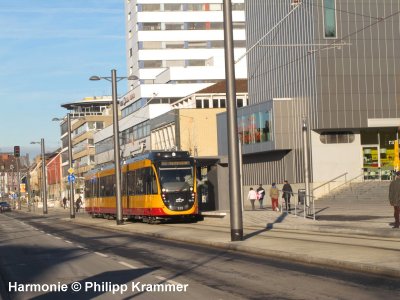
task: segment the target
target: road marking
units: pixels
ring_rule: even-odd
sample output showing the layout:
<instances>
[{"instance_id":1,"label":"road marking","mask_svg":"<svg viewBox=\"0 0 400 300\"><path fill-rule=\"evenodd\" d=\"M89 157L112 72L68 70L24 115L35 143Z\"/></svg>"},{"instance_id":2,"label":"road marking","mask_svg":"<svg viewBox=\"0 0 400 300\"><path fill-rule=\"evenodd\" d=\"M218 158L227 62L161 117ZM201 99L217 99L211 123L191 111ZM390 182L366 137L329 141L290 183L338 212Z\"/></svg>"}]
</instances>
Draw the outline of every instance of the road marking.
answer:
<instances>
[{"instance_id":1,"label":"road marking","mask_svg":"<svg viewBox=\"0 0 400 300\"><path fill-rule=\"evenodd\" d=\"M120 264L132 269L136 269L138 268L134 266L122 261L119 261L119 265Z\"/></svg>"},{"instance_id":2,"label":"road marking","mask_svg":"<svg viewBox=\"0 0 400 300\"><path fill-rule=\"evenodd\" d=\"M160 276L156 276L154 277L160 280L165 280L163 281L168 280L164 277Z\"/></svg>"},{"instance_id":3,"label":"road marking","mask_svg":"<svg viewBox=\"0 0 400 300\"><path fill-rule=\"evenodd\" d=\"M160 276L155 276L155 278L160 280L165 281L171 284L176 285L181 285L181 284L175 281L171 280L167 280L167 278Z\"/></svg>"},{"instance_id":4,"label":"road marking","mask_svg":"<svg viewBox=\"0 0 400 300\"><path fill-rule=\"evenodd\" d=\"M52 236L52 234L47 233L48 236Z\"/></svg>"},{"instance_id":5,"label":"road marking","mask_svg":"<svg viewBox=\"0 0 400 300\"><path fill-rule=\"evenodd\" d=\"M63 238L55 236L55 238L61 240Z\"/></svg>"},{"instance_id":6,"label":"road marking","mask_svg":"<svg viewBox=\"0 0 400 300\"><path fill-rule=\"evenodd\" d=\"M93 252L96 254L103 257L108 257L108 255L101 253L97 252Z\"/></svg>"},{"instance_id":7,"label":"road marking","mask_svg":"<svg viewBox=\"0 0 400 300\"><path fill-rule=\"evenodd\" d=\"M71 243L73 242L66 240L64 241L67 243L73 244Z\"/></svg>"},{"instance_id":8,"label":"road marking","mask_svg":"<svg viewBox=\"0 0 400 300\"><path fill-rule=\"evenodd\" d=\"M79 245L76 247L87 250L89 248Z\"/></svg>"},{"instance_id":9,"label":"road marking","mask_svg":"<svg viewBox=\"0 0 400 300\"><path fill-rule=\"evenodd\" d=\"M40 231L40 232L45 233L44 231Z\"/></svg>"}]
</instances>

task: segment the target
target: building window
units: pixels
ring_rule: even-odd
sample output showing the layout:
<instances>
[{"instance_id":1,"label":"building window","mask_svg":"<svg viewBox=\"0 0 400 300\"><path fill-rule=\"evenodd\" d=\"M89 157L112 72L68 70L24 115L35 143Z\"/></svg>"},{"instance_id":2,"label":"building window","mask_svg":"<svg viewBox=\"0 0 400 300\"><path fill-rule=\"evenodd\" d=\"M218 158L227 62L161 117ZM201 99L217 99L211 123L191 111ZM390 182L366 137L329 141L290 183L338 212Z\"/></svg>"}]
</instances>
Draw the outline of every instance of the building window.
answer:
<instances>
[{"instance_id":1,"label":"building window","mask_svg":"<svg viewBox=\"0 0 400 300\"><path fill-rule=\"evenodd\" d=\"M270 123L270 111L260 112L243 115L238 117L238 129L239 139L241 144L252 144L270 141L272 140L271 136Z\"/></svg>"},{"instance_id":2,"label":"building window","mask_svg":"<svg viewBox=\"0 0 400 300\"><path fill-rule=\"evenodd\" d=\"M347 143L351 143L353 142L355 138L353 133L351 132L322 132L320 135L320 141L324 144L334 144Z\"/></svg>"},{"instance_id":3,"label":"building window","mask_svg":"<svg viewBox=\"0 0 400 300\"><path fill-rule=\"evenodd\" d=\"M143 31L162 30L161 29L161 23L157 22L159 23L154 22L152 23L142 23L142 26L141 27Z\"/></svg>"},{"instance_id":4,"label":"building window","mask_svg":"<svg viewBox=\"0 0 400 300\"><path fill-rule=\"evenodd\" d=\"M327 38L336 38L336 15L335 4L335 0L324 0L324 8L323 6L324 12L324 37Z\"/></svg>"},{"instance_id":5,"label":"building window","mask_svg":"<svg viewBox=\"0 0 400 300\"><path fill-rule=\"evenodd\" d=\"M173 4L168 3L164 4L164 11L182 11L182 4Z\"/></svg>"},{"instance_id":6,"label":"building window","mask_svg":"<svg viewBox=\"0 0 400 300\"><path fill-rule=\"evenodd\" d=\"M184 28L184 24L182 23L165 23L165 30L183 30Z\"/></svg>"},{"instance_id":7,"label":"building window","mask_svg":"<svg viewBox=\"0 0 400 300\"><path fill-rule=\"evenodd\" d=\"M160 4L142 4L141 7L141 11L144 12L149 11L147 12L152 12L156 11L157 12L161 11L161 9Z\"/></svg>"}]
</instances>

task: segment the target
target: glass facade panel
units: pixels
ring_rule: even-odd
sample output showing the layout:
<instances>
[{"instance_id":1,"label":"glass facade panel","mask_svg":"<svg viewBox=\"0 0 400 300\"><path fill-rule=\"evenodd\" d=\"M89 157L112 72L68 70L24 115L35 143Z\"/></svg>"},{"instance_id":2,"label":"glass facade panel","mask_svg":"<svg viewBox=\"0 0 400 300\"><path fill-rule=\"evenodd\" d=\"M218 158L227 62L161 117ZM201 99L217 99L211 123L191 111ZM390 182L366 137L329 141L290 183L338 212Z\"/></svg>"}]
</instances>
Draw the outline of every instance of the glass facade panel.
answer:
<instances>
[{"instance_id":1,"label":"glass facade panel","mask_svg":"<svg viewBox=\"0 0 400 300\"><path fill-rule=\"evenodd\" d=\"M239 139L241 144L252 144L264 142L271 141L270 128L270 111L264 112L258 112L241 116L238 119L238 129Z\"/></svg>"},{"instance_id":2,"label":"glass facade panel","mask_svg":"<svg viewBox=\"0 0 400 300\"><path fill-rule=\"evenodd\" d=\"M325 38L336 38L336 17L335 4L335 0L324 0L324 32Z\"/></svg>"}]
</instances>

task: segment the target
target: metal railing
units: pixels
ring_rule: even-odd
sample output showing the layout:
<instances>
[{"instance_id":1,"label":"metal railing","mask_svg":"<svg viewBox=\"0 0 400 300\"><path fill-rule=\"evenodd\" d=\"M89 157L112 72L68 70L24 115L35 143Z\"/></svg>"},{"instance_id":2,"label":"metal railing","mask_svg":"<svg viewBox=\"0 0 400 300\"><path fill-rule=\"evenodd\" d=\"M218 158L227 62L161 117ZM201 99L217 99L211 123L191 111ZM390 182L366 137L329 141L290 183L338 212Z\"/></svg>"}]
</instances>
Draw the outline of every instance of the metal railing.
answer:
<instances>
[{"instance_id":1,"label":"metal railing","mask_svg":"<svg viewBox=\"0 0 400 300\"><path fill-rule=\"evenodd\" d=\"M344 177L345 181L346 184L347 182L347 176L348 172L346 172L342 174L318 186L312 190L312 195L318 189L327 185L328 185L328 193L332 192L331 191L330 184L336 180L340 178ZM337 186L332 189L333 190L335 189L339 186Z\"/></svg>"},{"instance_id":2,"label":"metal railing","mask_svg":"<svg viewBox=\"0 0 400 300\"><path fill-rule=\"evenodd\" d=\"M294 215L297 216L298 214L299 208L303 207L303 218L312 217L313 220L315 220L315 210L314 199L312 195L306 195L306 193L301 193L291 192L293 193L289 193L294 196L290 198L290 200L294 199ZM288 210L286 210L286 205L285 201L282 196L280 203L279 202L280 210L281 212L285 212L288 213ZM278 191L283 194L282 195L283 197L284 192L281 190ZM307 201L307 196L309 199L309 201ZM292 204L292 201L290 201L290 204ZM284 208L285 205L285 210Z\"/></svg>"}]
</instances>

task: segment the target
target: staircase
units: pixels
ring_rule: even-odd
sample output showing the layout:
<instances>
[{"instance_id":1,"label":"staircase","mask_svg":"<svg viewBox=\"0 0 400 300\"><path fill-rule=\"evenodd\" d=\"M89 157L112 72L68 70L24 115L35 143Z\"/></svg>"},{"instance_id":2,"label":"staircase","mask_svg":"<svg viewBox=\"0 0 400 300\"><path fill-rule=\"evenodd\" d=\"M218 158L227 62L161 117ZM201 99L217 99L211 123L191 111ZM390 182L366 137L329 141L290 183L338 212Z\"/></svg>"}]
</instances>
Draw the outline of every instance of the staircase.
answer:
<instances>
[{"instance_id":1,"label":"staircase","mask_svg":"<svg viewBox=\"0 0 400 300\"><path fill-rule=\"evenodd\" d=\"M362 182L352 182L348 184L334 190L330 193L323 196L317 199L317 201L328 201L326 202L341 200L361 200L365 202L369 202L378 199L388 199L388 193L390 181L366 181Z\"/></svg>"},{"instance_id":2,"label":"staircase","mask_svg":"<svg viewBox=\"0 0 400 300\"><path fill-rule=\"evenodd\" d=\"M390 181L367 181L363 182L352 182L334 190L330 193L317 199L314 204L315 206L316 219L328 221L359 221L379 223L383 226L387 226L392 221L393 211L388 199L388 193Z\"/></svg>"}]
</instances>

